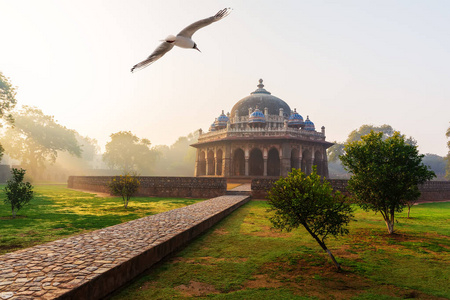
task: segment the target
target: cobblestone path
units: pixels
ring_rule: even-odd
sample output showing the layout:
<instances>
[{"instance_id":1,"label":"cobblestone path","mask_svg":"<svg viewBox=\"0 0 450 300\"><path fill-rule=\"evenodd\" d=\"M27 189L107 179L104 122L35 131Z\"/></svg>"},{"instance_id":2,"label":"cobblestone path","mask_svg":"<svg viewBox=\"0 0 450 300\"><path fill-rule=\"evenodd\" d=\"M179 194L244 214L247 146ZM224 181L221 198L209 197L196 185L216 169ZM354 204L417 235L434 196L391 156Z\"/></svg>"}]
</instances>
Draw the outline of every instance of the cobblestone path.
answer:
<instances>
[{"instance_id":1,"label":"cobblestone path","mask_svg":"<svg viewBox=\"0 0 450 300\"><path fill-rule=\"evenodd\" d=\"M126 282L132 278L116 279L126 273L133 273L137 267L141 273L143 266L139 265L144 261L135 258L146 252L148 257L151 248L177 238L179 234L187 231L199 224L203 224L212 217L227 210L234 209L247 201L248 196L234 195L218 197L188 206L87 233L28 248L0 256L0 299L32 299L77 298L92 299L99 298L94 294L99 287L95 286L96 282L104 287L106 280L98 280L107 273L112 278L106 279L115 284ZM132 260L137 266L123 267L124 264L130 264ZM85 292L72 292L76 289L89 291L90 295ZM100 297L106 292L99 292Z\"/></svg>"}]
</instances>

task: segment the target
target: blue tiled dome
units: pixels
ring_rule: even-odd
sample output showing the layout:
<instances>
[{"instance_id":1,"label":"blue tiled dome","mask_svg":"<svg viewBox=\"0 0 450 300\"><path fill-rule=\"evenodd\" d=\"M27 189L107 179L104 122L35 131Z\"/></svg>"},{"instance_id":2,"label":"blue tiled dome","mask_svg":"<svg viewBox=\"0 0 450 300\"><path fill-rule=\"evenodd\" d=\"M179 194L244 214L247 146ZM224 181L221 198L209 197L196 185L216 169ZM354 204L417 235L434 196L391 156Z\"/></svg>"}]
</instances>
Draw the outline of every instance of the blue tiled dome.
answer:
<instances>
[{"instance_id":1,"label":"blue tiled dome","mask_svg":"<svg viewBox=\"0 0 450 300\"><path fill-rule=\"evenodd\" d=\"M209 130L210 131L216 131L216 126L215 122L211 124Z\"/></svg>"},{"instance_id":2,"label":"blue tiled dome","mask_svg":"<svg viewBox=\"0 0 450 300\"><path fill-rule=\"evenodd\" d=\"M298 127L303 127L305 123L302 116L298 113L297 113L295 108L293 112L290 116L288 122L288 126L291 127L300 128Z\"/></svg>"},{"instance_id":3,"label":"blue tiled dome","mask_svg":"<svg viewBox=\"0 0 450 300\"><path fill-rule=\"evenodd\" d=\"M307 118L304 123L305 124L304 127L305 130L315 131L315 126L313 122L309 120L309 116L307 116Z\"/></svg>"},{"instance_id":4,"label":"blue tiled dome","mask_svg":"<svg viewBox=\"0 0 450 300\"><path fill-rule=\"evenodd\" d=\"M265 119L265 115L257 108L256 107L255 111L250 114L248 123L258 124L256 123L262 124L266 122Z\"/></svg>"},{"instance_id":5,"label":"blue tiled dome","mask_svg":"<svg viewBox=\"0 0 450 300\"><path fill-rule=\"evenodd\" d=\"M223 110L222 109L222 113L217 119L217 127L224 128L226 127L229 120L229 118L225 115Z\"/></svg>"}]
</instances>

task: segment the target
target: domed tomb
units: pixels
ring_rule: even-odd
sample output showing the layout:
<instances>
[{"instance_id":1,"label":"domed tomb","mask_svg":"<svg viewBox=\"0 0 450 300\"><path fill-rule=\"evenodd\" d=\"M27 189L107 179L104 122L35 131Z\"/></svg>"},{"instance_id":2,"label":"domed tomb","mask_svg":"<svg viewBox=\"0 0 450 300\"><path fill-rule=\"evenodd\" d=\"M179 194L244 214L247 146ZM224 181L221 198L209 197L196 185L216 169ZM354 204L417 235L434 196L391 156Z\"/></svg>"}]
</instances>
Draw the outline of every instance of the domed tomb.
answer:
<instances>
[{"instance_id":1,"label":"domed tomb","mask_svg":"<svg viewBox=\"0 0 450 300\"><path fill-rule=\"evenodd\" d=\"M231 111L231 116L236 117L237 110L239 116L243 116L248 115L249 109L254 109L255 107L259 107L262 109L268 108L268 115L279 115L280 108L284 109L283 110L283 116L288 117L291 115L291 110L288 104L281 99L270 94L271 93L264 88L263 80L261 78L256 90L246 97L237 102L233 107Z\"/></svg>"}]
</instances>

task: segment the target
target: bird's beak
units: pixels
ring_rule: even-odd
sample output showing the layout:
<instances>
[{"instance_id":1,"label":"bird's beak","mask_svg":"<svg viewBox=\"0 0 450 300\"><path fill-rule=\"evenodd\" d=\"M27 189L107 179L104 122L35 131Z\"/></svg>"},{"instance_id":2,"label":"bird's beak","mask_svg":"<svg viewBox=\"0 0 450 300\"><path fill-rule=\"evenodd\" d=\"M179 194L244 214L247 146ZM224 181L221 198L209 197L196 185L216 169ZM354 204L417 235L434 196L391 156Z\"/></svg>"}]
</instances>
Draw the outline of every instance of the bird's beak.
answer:
<instances>
[{"instance_id":1,"label":"bird's beak","mask_svg":"<svg viewBox=\"0 0 450 300\"><path fill-rule=\"evenodd\" d=\"M199 50L197 51L202 52L198 49L197 45L194 45L194 49Z\"/></svg>"}]
</instances>

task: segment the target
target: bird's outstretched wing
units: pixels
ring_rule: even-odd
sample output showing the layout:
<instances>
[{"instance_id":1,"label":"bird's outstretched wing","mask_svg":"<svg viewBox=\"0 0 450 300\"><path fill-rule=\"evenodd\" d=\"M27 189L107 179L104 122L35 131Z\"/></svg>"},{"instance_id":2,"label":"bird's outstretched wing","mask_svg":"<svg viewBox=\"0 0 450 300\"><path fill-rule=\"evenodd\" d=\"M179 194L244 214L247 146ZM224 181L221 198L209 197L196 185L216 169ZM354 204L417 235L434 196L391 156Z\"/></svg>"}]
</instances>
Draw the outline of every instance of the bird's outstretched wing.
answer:
<instances>
[{"instance_id":1,"label":"bird's outstretched wing","mask_svg":"<svg viewBox=\"0 0 450 300\"><path fill-rule=\"evenodd\" d=\"M225 8L216 13L214 16L204 19L198 21L188 26L178 33L178 36L182 36L184 37L191 38L194 33L198 30L212 23L220 20L227 16L230 13L232 9L230 8Z\"/></svg>"},{"instance_id":2,"label":"bird's outstretched wing","mask_svg":"<svg viewBox=\"0 0 450 300\"><path fill-rule=\"evenodd\" d=\"M148 66L160 58L169 51L173 48L174 44L165 41L159 45L149 57L145 60L135 65L131 68L131 72L142 69Z\"/></svg>"}]
</instances>

